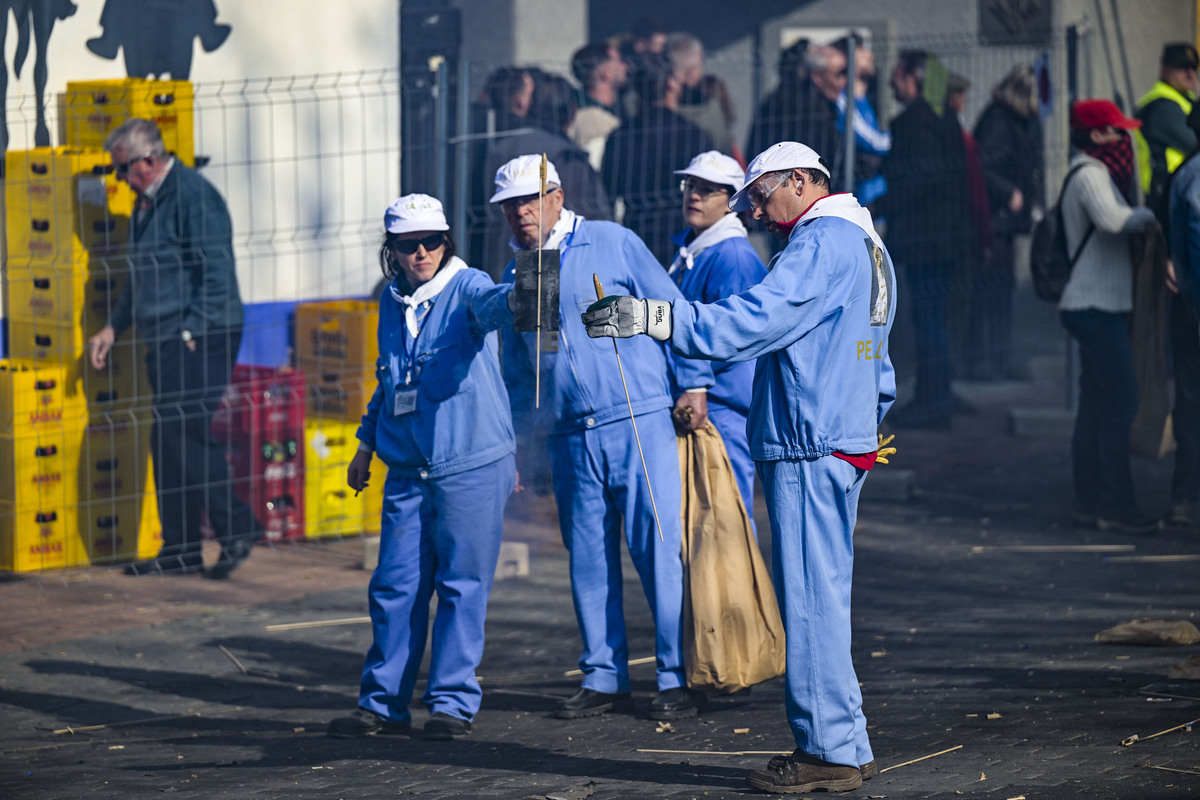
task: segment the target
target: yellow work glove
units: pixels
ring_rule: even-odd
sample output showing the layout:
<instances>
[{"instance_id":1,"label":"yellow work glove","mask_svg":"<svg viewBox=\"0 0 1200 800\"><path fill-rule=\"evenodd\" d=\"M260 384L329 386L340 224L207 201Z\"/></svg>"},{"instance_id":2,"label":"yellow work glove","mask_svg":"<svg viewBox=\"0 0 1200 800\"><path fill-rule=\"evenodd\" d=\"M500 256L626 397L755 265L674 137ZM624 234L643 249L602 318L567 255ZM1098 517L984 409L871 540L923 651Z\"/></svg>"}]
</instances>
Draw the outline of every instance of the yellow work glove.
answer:
<instances>
[{"instance_id":1,"label":"yellow work glove","mask_svg":"<svg viewBox=\"0 0 1200 800\"><path fill-rule=\"evenodd\" d=\"M881 434L877 434L879 441L877 449L877 456L876 460L878 463L889 464L888 456L896 455L897 448L893 446L887 446L896 437L890 434L885 440Z\"/></svg>"}]
</instances>

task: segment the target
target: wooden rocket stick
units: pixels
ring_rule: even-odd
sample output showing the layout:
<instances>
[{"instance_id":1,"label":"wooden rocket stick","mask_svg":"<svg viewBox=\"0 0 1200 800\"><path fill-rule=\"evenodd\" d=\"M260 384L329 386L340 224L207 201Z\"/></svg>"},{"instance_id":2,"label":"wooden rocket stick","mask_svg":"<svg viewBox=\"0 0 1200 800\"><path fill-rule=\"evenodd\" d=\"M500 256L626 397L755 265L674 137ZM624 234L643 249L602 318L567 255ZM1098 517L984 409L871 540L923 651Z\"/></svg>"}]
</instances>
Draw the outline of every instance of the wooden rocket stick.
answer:
<instances>
[{"instance_id":1,"label":"wooden rocket stick","mask_svg":"<svg viewBox=\"0 0 1200 800\"><path fill-rule=\"evenodd\" d=\"M540 362L542 331L541 289L542 277L543 221L543 201L546 190L548 158L544 152L540 163L539 180L538 225L537 276L536 334L535 353L535 409L540 407Z\"/></svg>"},{"instance_id":2,"label":"wooden rocket stick","mask_svg":"<svg viewBox=\"0 0 1200 800\"><path fill-rule=\"evenodd\" d=\"M642 446L638 432L632 405L617 345L616 339L613 338L614 351L622 384L625 394L638 450L645 476L653 514L661 542L664 539L655 500ZM603 299L604 295L603 288L598 276L594 272L593 277L597 300Z\"/></svg>"}]
</instances>

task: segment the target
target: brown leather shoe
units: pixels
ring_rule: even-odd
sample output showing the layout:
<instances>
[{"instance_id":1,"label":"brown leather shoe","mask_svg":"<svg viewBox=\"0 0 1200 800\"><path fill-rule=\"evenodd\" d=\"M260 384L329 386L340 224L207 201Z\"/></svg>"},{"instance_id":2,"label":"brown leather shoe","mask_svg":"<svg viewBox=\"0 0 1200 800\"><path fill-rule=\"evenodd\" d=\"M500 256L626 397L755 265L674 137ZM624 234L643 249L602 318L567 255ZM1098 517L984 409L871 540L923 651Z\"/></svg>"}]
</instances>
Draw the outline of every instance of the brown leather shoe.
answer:
<instances>
[{"instance_id":1,"label":"brown leather shoe","mask_svg":"<svg viewBox=\"0 0 1200 800\"><path fill-rule=\"evenodd\" d=\"M869 780L879 774L879 769L874 759L865 764L859 765L859 770L862 776L863 781ZM777 770L782 768L792 756L773 756L768 763L768 770Z\"/></svg>"},{"instance_id":2,"label":"brown leather shoe","mask_svg":"<svg viewBox=\"0 0 1200 800\"><path fill-rule=\"evenodd\" d=\"M863 776L858 767L834 764L812 757L797 751L785 759L778 768L752 771L747 777L747 783L754 788L771 793L802 793L818 791L840 792L854 789L862 784Z\"/></svg>"}]
</instances>

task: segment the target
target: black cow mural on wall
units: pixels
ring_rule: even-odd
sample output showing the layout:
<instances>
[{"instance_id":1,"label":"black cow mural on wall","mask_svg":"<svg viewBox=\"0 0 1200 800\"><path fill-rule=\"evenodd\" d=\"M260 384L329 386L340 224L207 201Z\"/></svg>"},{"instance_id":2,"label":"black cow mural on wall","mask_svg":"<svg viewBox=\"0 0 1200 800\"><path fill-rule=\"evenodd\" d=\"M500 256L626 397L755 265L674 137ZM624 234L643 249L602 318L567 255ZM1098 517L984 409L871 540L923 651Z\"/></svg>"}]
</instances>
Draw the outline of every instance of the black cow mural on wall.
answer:
<instances>
[{"instance_id":1,"label":"black cow mural on wall","mask_svg":"<svg viewBox=\"0 0 1200 800\"><path fill-rule=\"evenodd\" d=\"M169 77L175 80L188 80L190 73L194 40L198 37L205 52L213 52L225 42L231 31L231 26L216 23L217 11L214 0L106 0L99 21L104 30L102 35L87 41L87 48L99 57L115 60L119 50L123 50L126 73L129 77Z\"/></svg>"},{"instance_id":2,"label":"black cow mural on wall","mask_svg":"<svg viewBox=\"0 0 1200 800\"><path fill-rule=\"evenodd\" d=\"M13 60L13 74L19 78L30 47L31 35L36 50L33 73L36 99L36 118L34 140L35 146L49 146L51 137L46 123L44 98L48 72L47 61L47 47L55 23L73 15L78 7L70 0L0 0L0 54L4 54L8 27L8 12L12 13L16 22L17 42ZM0 59L0 153L6 151L9 140L7 122L5 117L8 79L7 65Z\"/></svg>"}]
</instances>

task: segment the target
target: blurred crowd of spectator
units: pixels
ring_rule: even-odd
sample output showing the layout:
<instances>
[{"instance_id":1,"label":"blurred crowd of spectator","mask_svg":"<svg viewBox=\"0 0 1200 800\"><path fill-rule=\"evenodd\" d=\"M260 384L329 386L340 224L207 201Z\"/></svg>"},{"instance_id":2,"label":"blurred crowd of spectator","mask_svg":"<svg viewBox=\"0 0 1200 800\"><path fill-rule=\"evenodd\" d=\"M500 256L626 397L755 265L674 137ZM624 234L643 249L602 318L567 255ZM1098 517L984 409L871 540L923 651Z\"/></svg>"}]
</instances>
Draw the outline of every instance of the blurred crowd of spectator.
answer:
<instances>
[{"instance_id":1,"label":"blurred crowd of spectator","mask_svg":"<svg viewBox=\"0 0 1200 800\"><path fill-rule=\"evenodd\" d=\"M778 82L754 110L744 148L738 140L733 103L726 83L707 71L705 47L697 37L642 19L629 34L587 44L572 55L571 79L536 67L503 67L492 72L474 106L472 173L471 261L493 271L510 258L509 233L502 216L485 202L496 169L520 153L545 153L558 168L570 209L590 219L618 221L637 233L664 266L674 258L680 199L676 171L699 153L716 150L743 164L776 141L798 141L813 147L830 164L834 191L852 191L883 228L911 304L918 386L909 404L895 411L897 425L946 427L955 413L971 413L970 405L950 392L951 377L986 381L1020 379L1027 371L1011 347L1012 303L1017 268L1014 238L1027 233L1044 204L1042 135L1034 70L1023 63L1001 78L972 131L962 118L969 81L946 69L934 53L903 50L891 71L883 74L902 110L888 126L877 109L881 78L870 43L852 31L828 43L801 39L782 49L777 60ZM852 151L846 145L848 116L854 139ZM853 170L846 170L847 152L853 152Z\"/></svg>"}]
</instances>

